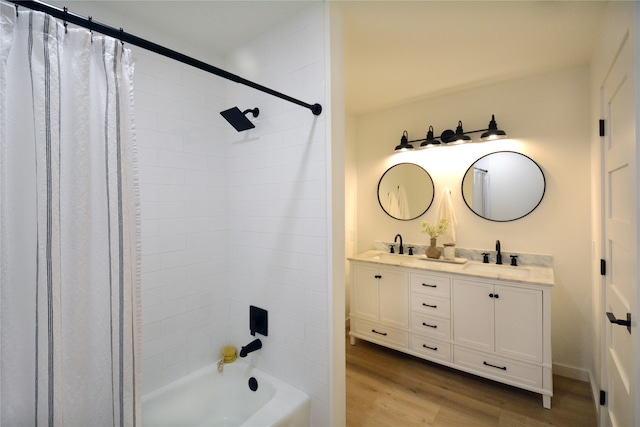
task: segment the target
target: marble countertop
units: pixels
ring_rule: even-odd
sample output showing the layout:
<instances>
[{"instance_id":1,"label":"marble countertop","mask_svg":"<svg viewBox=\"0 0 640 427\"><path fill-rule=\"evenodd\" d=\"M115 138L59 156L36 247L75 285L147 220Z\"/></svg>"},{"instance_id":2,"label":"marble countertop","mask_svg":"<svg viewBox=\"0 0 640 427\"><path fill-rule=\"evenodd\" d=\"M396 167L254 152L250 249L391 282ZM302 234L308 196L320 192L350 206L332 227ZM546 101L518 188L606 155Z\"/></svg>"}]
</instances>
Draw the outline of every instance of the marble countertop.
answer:
<instances>
[{"instance_id":1,"label":"marble countertop","mask_svg":"<svg viewBox=\"0 0 640 427\"><path fill-rule=\"evenodd\" d=\"M385 251L371 250L347 258L352 261L361 261L384 265L406 267L432 272L450 273L483 278L507 280L514 282L538 284L552 286L554 285L554 278L553 269L547 266L529 265L512 266L507 264L498 265L490 263L489 264L457 257L455 261L440 260L432 260L423 255L407 255L391 254Z\"/></svg>"}]
</instances>

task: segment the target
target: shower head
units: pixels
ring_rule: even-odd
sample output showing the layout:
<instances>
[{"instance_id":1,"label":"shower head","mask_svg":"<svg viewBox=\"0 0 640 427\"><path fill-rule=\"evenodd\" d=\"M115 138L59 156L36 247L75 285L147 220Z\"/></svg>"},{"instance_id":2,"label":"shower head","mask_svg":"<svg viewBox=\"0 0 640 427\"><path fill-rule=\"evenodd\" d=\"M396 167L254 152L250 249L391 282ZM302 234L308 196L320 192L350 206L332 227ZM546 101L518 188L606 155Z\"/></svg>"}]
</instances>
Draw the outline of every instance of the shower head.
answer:
<instances>
[{"instance_id":1,"label":"shower head","mask_svg":"<svg viewBox=\"0 0 640 427\"><path fill-rule=\"evenodd\" d=\"M219 113L239 132L251 129L256 127L246 116L247 113L251 112L254 117L258 117L259 113L259 108L249 109L241 112L237 106Z\"/></svg>"}]
</instances>

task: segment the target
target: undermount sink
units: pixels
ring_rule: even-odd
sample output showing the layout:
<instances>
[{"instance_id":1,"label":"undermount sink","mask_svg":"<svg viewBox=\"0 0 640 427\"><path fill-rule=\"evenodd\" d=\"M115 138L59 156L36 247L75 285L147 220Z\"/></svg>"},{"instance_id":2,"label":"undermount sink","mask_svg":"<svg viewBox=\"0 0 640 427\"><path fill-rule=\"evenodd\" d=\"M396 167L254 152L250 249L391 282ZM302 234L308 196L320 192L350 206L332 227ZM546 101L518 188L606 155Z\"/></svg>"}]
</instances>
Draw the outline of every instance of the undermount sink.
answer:
<instances>
[{"instance_id":1,"label":"undermount sink","mask_svg":"<svg viewBox=\"0 0 640 427\"><path fill-rule=\"evenodd\" d=\"M469 263L463 268L470 273L478 273L502 275L508 276L519 277L528 277L531 273L530 269L526 267L522 267L507 265L496 264L474 263Z\"/></svg>"}]
</instances>

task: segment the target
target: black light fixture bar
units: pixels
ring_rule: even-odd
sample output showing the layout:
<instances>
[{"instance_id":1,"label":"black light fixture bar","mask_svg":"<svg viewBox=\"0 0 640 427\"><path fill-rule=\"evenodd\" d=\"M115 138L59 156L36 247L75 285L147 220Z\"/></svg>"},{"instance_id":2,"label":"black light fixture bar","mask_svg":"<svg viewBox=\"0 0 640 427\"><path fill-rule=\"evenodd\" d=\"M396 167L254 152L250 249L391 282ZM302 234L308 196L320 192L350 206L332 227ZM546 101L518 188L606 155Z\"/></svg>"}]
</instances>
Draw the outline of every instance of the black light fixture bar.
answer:
<instances>
[{"instance_id":1,"label":"black light fixture bar","mask_svg":"<svg viewBox=\"0 0 640 427\"><path fill-rule=\"evenodd\" d=\"M471 138L466 135L475 133L484 132L481 136L481 141L486 141L496 139L502 139L507 137L506 132L502 130L498 129L494 114L487 129L483 129L465 132L462 127L462 122L459 121L455 131L448 129L442 132L440 139L434 138L434 133L433 126L430 125L425 139L408 140L408 132L405 130L401 139L401 144L395 147L395 151L402 151L414 149L412 143L420 143L419 148L423 148L446 145L453 145L458 142L471 142Z\"/></svg>"},{"instance_id":2,"label":"black light fixture bar","mask_svg":"<svg viewBox=\"0 0 640 427\"><path fill-rule=\"evenodd\" d=\"M19 6L34 10L44 12L67 23L73 24L120 40L130 44L169 58L204 71L263 92L309 109L316 116L321 114L323 107L319 104L309 104L292 97L256 83L224 70L150 41L125 32L122 28L118 29L98 22L89 17L87 18L69 11L65 8L61 9L40 1L24 1L4 0Z\"/></svg>"}]
</instances>

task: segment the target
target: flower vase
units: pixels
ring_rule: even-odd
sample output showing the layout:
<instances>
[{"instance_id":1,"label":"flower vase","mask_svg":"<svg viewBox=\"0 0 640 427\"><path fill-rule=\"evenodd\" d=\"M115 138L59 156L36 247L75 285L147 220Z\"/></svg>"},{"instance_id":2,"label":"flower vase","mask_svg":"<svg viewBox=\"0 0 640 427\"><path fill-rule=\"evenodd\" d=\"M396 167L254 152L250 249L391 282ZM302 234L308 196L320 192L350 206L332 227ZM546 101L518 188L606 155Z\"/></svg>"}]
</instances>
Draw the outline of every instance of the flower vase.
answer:
<instances>
[{"instance_id":1,"label":"flower vase","mask_svg":"<svg viewBox=\"0 0 640 427\"><path fill-rule=\"evenodd\" d=\"M429 258L435 259L439 259L441 255L441 249L437 247L436 246L436 238L431 238L430 242L430 246L427 248L426 252L426 256Z\"/></svg>"}]
</instances>

